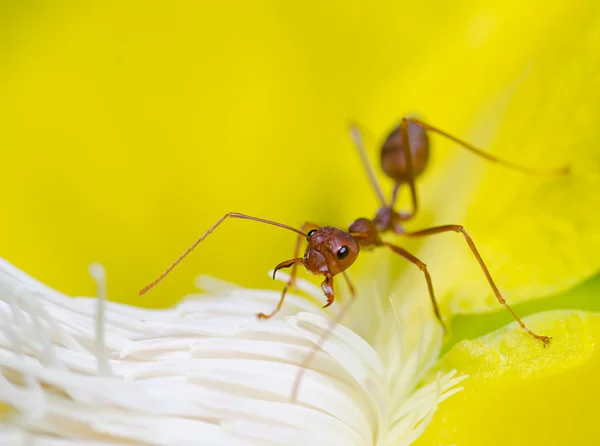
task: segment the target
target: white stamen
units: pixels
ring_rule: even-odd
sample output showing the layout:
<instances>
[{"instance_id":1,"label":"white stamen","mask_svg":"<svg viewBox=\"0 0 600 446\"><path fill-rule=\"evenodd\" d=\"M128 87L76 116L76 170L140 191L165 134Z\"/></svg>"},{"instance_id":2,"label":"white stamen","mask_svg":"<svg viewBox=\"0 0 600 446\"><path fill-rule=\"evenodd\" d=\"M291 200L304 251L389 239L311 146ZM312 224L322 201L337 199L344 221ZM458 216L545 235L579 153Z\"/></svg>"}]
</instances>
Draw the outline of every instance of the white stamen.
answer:
<instances>
[{"instance_id":1,"label":"white stamen","mask_svg":"<svg viewBox=\"0 0 600 446\"><path fill-rule=\"evenodd\" d=\"M102 376L110 376L114 374L107 356L105 344L105 302L107 298L106 281L106 276L104 268L98 263L92 263L89 267L89 274L96 283L97 289L96 331L96 347L95 349L98 367L98 374Z\"/></svg>"}]
</instances>

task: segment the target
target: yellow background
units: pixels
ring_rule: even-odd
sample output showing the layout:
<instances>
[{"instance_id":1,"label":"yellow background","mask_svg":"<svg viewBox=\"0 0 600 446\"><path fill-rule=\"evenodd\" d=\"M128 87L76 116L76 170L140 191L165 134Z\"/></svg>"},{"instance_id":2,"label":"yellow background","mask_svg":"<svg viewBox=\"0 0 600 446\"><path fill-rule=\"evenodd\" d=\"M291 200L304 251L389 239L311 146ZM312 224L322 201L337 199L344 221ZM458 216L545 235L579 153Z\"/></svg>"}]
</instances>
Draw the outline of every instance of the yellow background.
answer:
<instances>
[{"instance_id":1,"label":"yellow background","mask_svg":"<svg viewBox=\"0 0 600 446\"><path fill-rule=\"evenodd\" d=\"M492 167L435 138L433 164L420 185L424 211L413 227L434 223L464 223L477 241L495 277L512 302L552 295L595 275L600 265L600 232L597 223L600 195L599 169L600 118L600 24L596 2L499 1L372 2L351 0L290 2L272 1L4 2L0 3L0 254L35 277L71 295L93 295L94 287L86 272L89 263L97 260L107 267L110 299L157 307L169 306L194 289L193 279L200 271L251 286L273 287L265 272L291 255L295 235L251 222L231 221L217 231L161 286L141 299L137 293L226 211L238 211L299 226L306 220L346 227L354 217L374 215L376 204L347 135L347 121L356 120L370 129L366 139L373 156L383 135L406 113L417 112L427 121L516 161L539 166L573 165L573 176L561 179L527 178ZM419 247L430 267L446 313L498 308L462 240L432 242ZM449 401L421 443L438 444L457 423L456 438L470 439L469 419L447 417L484 407L486 428L497 419L482 402L496 401L503 388L484 383ZM545 308L598 308L599 280L593 278L558 300L524 304L522 314ZM461 316L452 327L458 337L475 336L511 319L504 311L499 318ZM536 418L510 421L526 441L535 434ZM526 398L542 401L543 387L536 387ZM424 291L419 272L411 271L414 285ZM509 400L497 410L512 410ZM368 253L357 262L369 265Z\"/></svg>"},{"instance_id":2,"label":"yellow background","mask_svg":"<svg viewBox=\"0 0 600 446\"><path fill-rule=\"evenodd\" d=\"M536 122L536 109L557 96L553 83L540 84L535 76L526 84L537 89L495 115L493 103L509 89L518 89L545 54L568 53L570 40L548 41L551 36L575 35L594 4L549 4L545 2L414 2L310 1L295 5L279 1L245 2L7 2L2 7L2 64L0 88L0 127L2 211L0 241L2 256L47 283L70 294L93 295L93 285L86 272L88 263L96 260L107 266L111 299L149 306L168 306L193 289L193 279L200 271L253 286L272 286L265 272L291 255L294 234L248 222L230 221L202 245L169 279L145 298L135 295L223 213L234 210L299 226L306 220L346 227L354 217L374 215L376 203L347 135L347 122L353 118L371 130L366 137L373 156L382 137L404 113L417 112L427 121L526 164L557 165L570 160L569 153L553 145L553 134L561 124L560 100L540 126ZM528 251L520 225L508 228L512 232L486 234L488 209L498 222L494 203L511 203L523 178L496 173L493 184L485 181L475 203L470 197L481 189L463 180L491 168L436 138L433 166L420 184L425 210L420 220L432 223L434 215L455 217L469 225L499 282L514 288L524 281L506 261L519 258L518 269L536 268L526 279L538 278L539 261L550 257L536 245ZM433 260L441 259L437 274L440 290L457 271L453 250L438 249ZM580 258L575 273L559 279L563 288L595 273L599 261ZM475 265L458 270L478 283L477 294L490 293ZM551 284L562 264L555 262L541 281ZM542 69L546 73L561 61L552 59ZM540 195L531 194L524 206L540 201ZM522 147L524 132L536 137ZM580 118L589 125L595 109ZM450 156L459 167L448 170ZM452 194L455 180L461 193ZM556 182L555 189L571 186Z\"/></svg>"}]
</instances>

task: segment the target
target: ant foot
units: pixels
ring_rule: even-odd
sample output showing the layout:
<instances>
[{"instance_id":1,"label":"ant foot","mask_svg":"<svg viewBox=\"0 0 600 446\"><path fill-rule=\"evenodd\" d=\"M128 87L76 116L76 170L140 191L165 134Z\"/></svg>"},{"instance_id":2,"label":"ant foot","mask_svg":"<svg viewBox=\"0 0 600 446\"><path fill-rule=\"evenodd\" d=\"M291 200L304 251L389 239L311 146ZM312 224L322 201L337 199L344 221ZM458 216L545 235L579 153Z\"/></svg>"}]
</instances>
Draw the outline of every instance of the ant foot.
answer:
<instances>
[{"instance_id":1,"label":"ant foot","mask_svg":"<svg viewBox=\"0 0 600 446\"><path fill-rule=\"evenodd\" d=\"M443 319L439 318L438 320L443 332L443 333L445 336L450 334L450 330L448 326L446 324Z\"/></svg>"},{"instance_id":2,"label":"ant foot","mask_svg":"<svg viewBox=\"0 0 600 446\"><path fill-rule=\"evenodd\" d=\"M535 335L533 336L537 339L538 339L543 342L544 346L544 348L549 344L552 338L553 337Z\"/></svg>"},{"instance_id":3,"label":"ant foot","mask_svg":"<svg viewBox=\"0 0 600 446\"><path fill-rule=\"evenodd\" d=\"M259 320L263 320L268 319L273 315L269 315L262 313L257 313L256 315Z\"/></svg>"}]
</instances>

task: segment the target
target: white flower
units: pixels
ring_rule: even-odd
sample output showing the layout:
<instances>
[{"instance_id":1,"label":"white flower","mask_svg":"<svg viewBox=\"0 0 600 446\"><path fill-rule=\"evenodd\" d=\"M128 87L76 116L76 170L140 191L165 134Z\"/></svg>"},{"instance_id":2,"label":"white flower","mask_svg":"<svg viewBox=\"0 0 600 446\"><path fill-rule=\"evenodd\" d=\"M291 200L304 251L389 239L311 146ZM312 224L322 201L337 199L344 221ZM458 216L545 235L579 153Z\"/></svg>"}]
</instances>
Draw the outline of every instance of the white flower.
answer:
<instances>
[{"instance_id":1,"label":"white flower","mask_svg":"<svg viewBox=\"0 0 600 446\"><path fill-rule=\"evenodd\" d=\"M271 309L281 291L249 290L208 277L200 277L197 285L207 293L187 297L174 309L150 310L109 302L104 307L103 270L97 266L91 271L99 284L99 298L70 298L40 283L0 259L0 400L12 409L3 415L0 431L0 444L46 446L136 444L180 445L399 445L412 443L426 427L438 404L462 388L456 385L463 379L452 374L433 376L428 383L417 386L438 358L442 335L438 323L405 298L402 309L387 299L370 298L369 328L364 339L345 326L361 328L357 314L367 317L362 306L339 325L311 363L301 382L297 402L291 402L290 394L299 366L323 332L336 305L322 311L323 294L319 288L300 279L298 288L312 298L290 294L279 317L259 322L254 313ZM358 301L367 299L359 281Z\"/></svg>"}]
</instances>

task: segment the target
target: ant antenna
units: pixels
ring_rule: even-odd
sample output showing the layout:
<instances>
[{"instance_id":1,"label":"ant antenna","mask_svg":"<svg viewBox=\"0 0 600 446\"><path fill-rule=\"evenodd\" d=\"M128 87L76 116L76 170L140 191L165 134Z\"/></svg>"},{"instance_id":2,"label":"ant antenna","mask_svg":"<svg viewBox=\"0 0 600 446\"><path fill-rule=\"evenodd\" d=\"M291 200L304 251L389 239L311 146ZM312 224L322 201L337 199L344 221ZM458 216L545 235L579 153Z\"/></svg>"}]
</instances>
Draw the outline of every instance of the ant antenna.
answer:
<instances>
[{"instance_id":1,"label":"ant antenna","mask_svg":"<svg viewBox=\"0 0 600 446\"><path fill-rule=\"evenodd\" d=\"M233 218L250 220L283 228L296 233L305 238L309 237L305 233L297 229L287 225L272 221L251 216L243 214L230 212L224 215L199 238L182 254L159 276L155 280L139 291L138 295L141 296L145 294L153 288L159 283L201 242L217 228L222 222L228 218Z\"/></svg>"}]
</instances>

